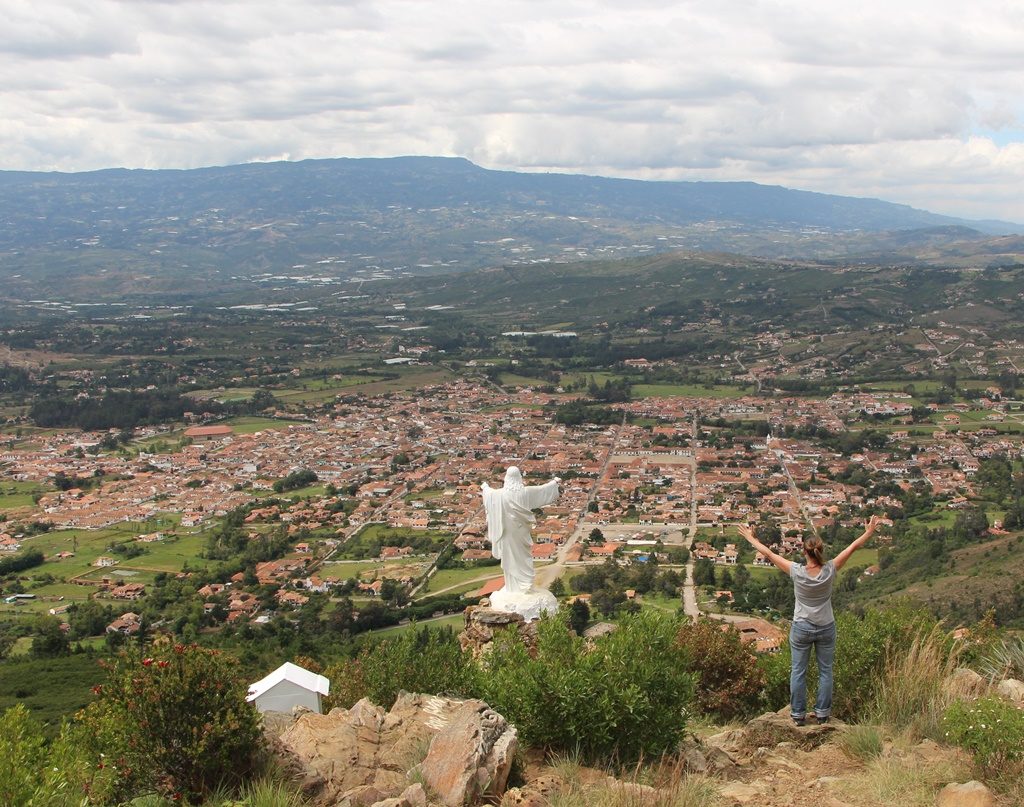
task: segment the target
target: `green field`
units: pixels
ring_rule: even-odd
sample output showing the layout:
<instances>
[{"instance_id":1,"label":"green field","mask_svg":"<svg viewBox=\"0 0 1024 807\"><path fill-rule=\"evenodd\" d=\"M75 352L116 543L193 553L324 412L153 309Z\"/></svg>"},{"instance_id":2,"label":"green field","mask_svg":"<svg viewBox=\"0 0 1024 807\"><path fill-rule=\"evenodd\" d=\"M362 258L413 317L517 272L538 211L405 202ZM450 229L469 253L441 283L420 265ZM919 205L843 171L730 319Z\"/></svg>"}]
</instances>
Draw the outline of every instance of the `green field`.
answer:
<instances>
[{"instance_id":1,"label":"green field","mask_svg":"<svg viewBox=\"0 0 1024 807\"><path fill-rule=\"evenodd\" d=\"M37 599L16 606L0 603L0 616L25 616L44 612L56 605L89 599L96 591L96 587L69 582L74 578L98 581L104 576L131 582L151 583L158 572L179 572L186 563L194 566L206 563L198 556L206 540L202 532L166 533L165 540L141 545L145 551L134 558L124 558L110 552L110 546L133 541L141 533L174 528L179 520L176 516L165 515L144 524L130 523L99 530L56 530L26 539L26 548L41 549L48 559L43 565L24 571L26 593L36 594ZM100 555L110 555L120 561L114 567L98 568L92 565ZM74 557L59 560L54 557L64 551L74 553Z\"/></svg>"},{"instance_id":2,"label":"green field","mask_svg":"<svg viewBox=\"0 0 1024 807\"><path fill-rule=\"evenodd\" d=\"M275 397L284 404L301 403L320 403L334 399L338 395L352 390L353 388L382 381L383 376L364 376L360 375L344 377L340 379L307 379L301 381L301 387L272 390Z\"/></svg>"},{"instance_id":3,"label":"green field","mask_svg":"<svg viewBox=\"0 0 1024 807\"><path fill-rule=\"evenodd\" d=\"M423 490L410 493L403 497L404 501L408 502L419 501L433 501L443 496L444 488L428 488Z\"/></svg>"},{"instance_id":4,"label":"green field","mask_svg":"<svg viewBox=\"0 0 1024 807\"><path fill-rule=\"evenodd\" d=\"M226 420L223 424L230 425L236 434L249 434L266 430L284 430L290 425L303 422L293 420L252 416L244 416Z\"/></svg>"},{"instance_id":5,"label":"green field","mask_svg":"<svg viewBox=\"0 0 1024 807\"><path fill-rule=\"evenodd\" d=\"M912 386L915 389L913 394L922 393L931 393L936 392L944 386L941 382L935 381L916 379L906 379L881 382L874 382L860 385L861 389L868 390L902 392L908 387Z\"/></svg>"},{"instance_id":6,"label":"green field","mask_svg":"<svg viewBox=\"0 0 1024 807\"><path fill-rule=\"evenodd\" d=\"M69 716L92 701L91 687L105 680L105 672L99 665L99 656L82 653L57 658L37 659L23 658L8 660L3 664L3 674L0 678L0 713L22 702L46 727L50 733L56 733L62 719Z\"/></svg>"},{"instance_id":7,"label":"green field","mask_svg":"<svg viewBox=\"0 0 1024 807\"><path fill-rule=\"evenodd\" d=\"M51 489L37 483L11 480L3 480L0 484L0 509L10 509L24 507L30 507L34 505L34 495L48 493Z\"/></svg>"},{"instance_id":8,"label":"green field","mask_svg":"<svg viewBox=\"0 0 1024 807\"><path fill-rule=\"evenodd\" d=\"M661 593L649 593L637 597L642 607L666 613L677 614L684 604L681 596L671 597Z\"/></svg>"},{"instance_id":9,"label":"green field","mask_svg":"<svg viewBox=\"0 0 1024 807\"><path fill-rule=\"evenodd\" d=\"M635 384L631 389L634 398L681 397L696 397L722 399L739 397L748 394L746 390L731 386L721 385L679 384Z\"/></svg>"},{"instance_id":10,"label":"green field","mask_svg":"<svg viewBox=\"0 0 1024 807\"><path fill-rule=\"evenodd\" d=\"M500 377L500 382L501 386L510 387L537 387L551 384L551 382L539 378L523 376L511 373L503 373Z\"/></svg>"},{"instance_id":11,"label":"green field","mask_svg":"<svg viewBox=\"0 0 1024 807\"><path fill-rule=\"evenodd\" d=\"M458 630L464 626L465 618L463 614L452 614L440 618L417 622L411 622L404 625L398 625L367 632L365 635L372 636L380 636L401 634L411 629L422 627L427 627L433 630L439 630L447 628Z\"/></svg>"},{"instance_id":12,"label":"green field","mask_svg":"<svg viewBox=\"0 0 1024 807\"><path fill-rule=\"evenodd\" d=\"M375 396L390 392L397 392L446 383L455 377L453 373L447 370L430 367L416 367L408 369L402 368L394 370L400 374L399 378L378 381L343 390L338 394L355 394L369 396Z\"/></svg>"},{"instance_id":13,"label":"green field","mask_svg":"<svg viewBox=\"0 0 1024 807\"><path fill-rule=\"evenodd\" d=\"M449 587L460 587L464 585L469 589L475 590L483 586L487 579L491 579L501 575L501 569L497 566L490 567L464 568L445 569L439 570L430 578L428 591L423 593L436 594ZM473 581L479 581L472 585Z\"/></svg>"}]
</instances>

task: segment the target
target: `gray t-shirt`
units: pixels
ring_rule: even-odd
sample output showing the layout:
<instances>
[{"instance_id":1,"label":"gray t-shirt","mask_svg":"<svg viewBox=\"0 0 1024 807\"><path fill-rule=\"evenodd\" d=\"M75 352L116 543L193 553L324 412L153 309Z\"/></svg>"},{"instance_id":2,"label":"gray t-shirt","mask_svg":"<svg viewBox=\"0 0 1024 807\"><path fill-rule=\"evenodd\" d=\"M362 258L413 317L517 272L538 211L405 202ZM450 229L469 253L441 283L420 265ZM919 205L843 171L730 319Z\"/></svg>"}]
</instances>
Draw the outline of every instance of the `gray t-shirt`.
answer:
<instances>
[{"instance_id":1,"label":"gray t-shirt","mask_svg":"<svg viewBox=\"0 0 1024 807\"><path fill-rule=\"evenodd\" d=\"M793 621L804 620L818 626L825 626L834 622L831 600L831 596L835 574L834 562L830 559L819 571L817 576L809 576L805 565L793 563L789 571L794 583L795 603Z\"/></svg>"}]
</instances>

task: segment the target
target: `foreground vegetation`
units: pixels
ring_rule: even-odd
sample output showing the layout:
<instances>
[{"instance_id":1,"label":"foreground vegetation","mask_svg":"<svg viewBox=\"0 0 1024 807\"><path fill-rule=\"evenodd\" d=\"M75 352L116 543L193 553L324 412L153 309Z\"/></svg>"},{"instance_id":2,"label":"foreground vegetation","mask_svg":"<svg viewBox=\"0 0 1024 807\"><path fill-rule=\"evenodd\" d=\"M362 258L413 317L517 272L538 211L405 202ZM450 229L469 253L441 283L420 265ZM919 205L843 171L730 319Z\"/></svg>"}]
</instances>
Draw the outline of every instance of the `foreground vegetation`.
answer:
<instances>
[{"instance_id":1,"label":"foreground vegetation","mask_svg":"<svg viewBox=\"0 0 1024 807\"><path fill-rule=\"evenodd\" d=\"M515 724L526 743L558 759L590 764L627 766L673 754L693 720L737 720L780 707L788 701L788 652L755 658L732 630L706 620L691 626L668 614L647 611L623 616L616 631L588 646L571 627L571 611L541 621L534 654L512 635L502 636L480 663L462 651L452 631L418 628L368 644L341 660L298 658L305 666L324 671L332 681L331 706L349 707L364 696L388 708L401 690L484 698ZM297 803L297 796L263 778L271 773L257 713L244 699L248 678L232 654L157 637L145 647L129 646L103 665L103 674L89 702L50 738L22 704L8 709L0 719L0 803L14 805L112 804L147 795L195 804L218 804L254 791L277 794L269 804ZM848 754L868 762L880 757L883 734L894 732L962 747L974 761L975 773L1007 791L1024 771L1024 711L988 694L988 679L957 673L964 665L1005 675L1024 675L1024 645L1014 639L1000 640L990 624L978 626L968 640L955 640L924 613L903 608L840 618L835 713L857 725L841 741Z\"/></svg>"}]
</instances>

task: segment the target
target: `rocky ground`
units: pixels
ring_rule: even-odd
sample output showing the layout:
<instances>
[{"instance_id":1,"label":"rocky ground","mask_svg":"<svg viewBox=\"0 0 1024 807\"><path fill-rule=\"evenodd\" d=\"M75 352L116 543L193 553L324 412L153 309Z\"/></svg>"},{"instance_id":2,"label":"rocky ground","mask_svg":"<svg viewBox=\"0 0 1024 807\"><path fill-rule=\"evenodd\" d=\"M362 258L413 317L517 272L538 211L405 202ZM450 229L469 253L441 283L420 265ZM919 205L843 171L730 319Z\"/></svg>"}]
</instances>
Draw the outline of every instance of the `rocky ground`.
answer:
<instances>
[{"instance_id":1,"label":"rocky ground","mask_svg":"<svg viewBox=\"0 0 1024 807\"><path fill-rule=\"evenodd\" d=\"M552 760L519 747L516 729L484 703L403 693L389 712L364 700L349 710L335 709L329 714L269 715L266 728L284 767L314 807L454 807L482 803L513 807L731 807L736 804L772 807L1013 807L1019 795L998 794L971 780L970 761L957 750L926 740L889 739L863 759L850 752L844 737L851 729L837 720L824 725L793 726L786 709L725 730L705 728L689 737L673 761L638 767L633 774L616 777L565 758Z\"/></svg>"}]
</instances>

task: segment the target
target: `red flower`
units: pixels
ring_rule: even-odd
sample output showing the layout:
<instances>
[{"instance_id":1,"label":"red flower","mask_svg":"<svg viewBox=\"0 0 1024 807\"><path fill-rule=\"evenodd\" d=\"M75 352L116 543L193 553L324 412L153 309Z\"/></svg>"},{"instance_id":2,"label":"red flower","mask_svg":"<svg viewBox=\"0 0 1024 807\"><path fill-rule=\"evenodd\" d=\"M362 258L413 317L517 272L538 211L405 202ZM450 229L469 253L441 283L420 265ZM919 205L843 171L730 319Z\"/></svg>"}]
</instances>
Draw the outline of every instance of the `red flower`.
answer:
<instances>
[{"instance_id":1,"label":"red flower","mask_svg":"<svg viewBox=\"0 0 1024 807\"><path fill-rule=\"evenodd\" d=\"M142 662L143 666L149 667L153 662L154 660L151 658L145 658Z\"/></svg>"},{"instance_id":2,"label":"red flower","mask_svg":"<svg viewBox=\"0 0 1024 807\"><path fill-rule=\"evenodd\" d=\"M96 685L91 688L91 690L94 694L99 695L102 693L103 687L100 685Z\"/></svg>"},{"instance_id":3,"label":"red flower","mask_svg":"<svg viewBox=\"0 0 1024 807\"><path fill-rule=\"evenodd\" d=\"M162 669L163 668L167 668L165 667L169 666L169 662L165 660L162 660L158 662L158 667Z\"/></svg>"}]
</instances>

